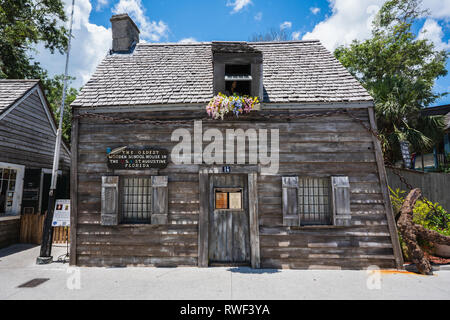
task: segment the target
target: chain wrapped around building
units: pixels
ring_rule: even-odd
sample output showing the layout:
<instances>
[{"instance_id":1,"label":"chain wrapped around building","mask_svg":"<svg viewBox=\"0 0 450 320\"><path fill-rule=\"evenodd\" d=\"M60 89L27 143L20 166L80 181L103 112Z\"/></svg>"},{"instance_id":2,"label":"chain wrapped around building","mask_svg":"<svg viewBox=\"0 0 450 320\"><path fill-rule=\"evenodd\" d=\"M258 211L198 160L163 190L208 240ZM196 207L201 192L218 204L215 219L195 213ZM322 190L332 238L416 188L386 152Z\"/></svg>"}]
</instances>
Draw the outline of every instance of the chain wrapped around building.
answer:
<instances>
[{"instance_id":1,"label":"chain wrapped around building","mask_svg":"<svg viewBox=\"0 0 450 320\"><path fill-rule=\"evenodd\" d=\"M73 104L71 195L72 205L71 230L71 264L82 266L211 266L246 265L256 268L316 269L321 268L360 269L375 265L381 268L401 268L403 263L389 197L381 147L377 139L373 99L355 78L317 41L257 42L217 42L182 44L139 43L139 30L126 13L111 17L113 41L112 49L100 64Z\"/></svg>"}]
</instances>

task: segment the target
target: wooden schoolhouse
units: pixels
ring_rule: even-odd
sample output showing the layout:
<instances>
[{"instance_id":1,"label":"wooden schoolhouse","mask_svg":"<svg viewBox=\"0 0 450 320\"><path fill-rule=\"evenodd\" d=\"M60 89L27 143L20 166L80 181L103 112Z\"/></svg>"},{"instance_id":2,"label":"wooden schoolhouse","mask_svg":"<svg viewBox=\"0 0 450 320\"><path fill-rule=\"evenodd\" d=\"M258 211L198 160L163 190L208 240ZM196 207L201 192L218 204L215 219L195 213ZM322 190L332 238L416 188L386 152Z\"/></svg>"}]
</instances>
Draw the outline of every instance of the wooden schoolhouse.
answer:
<instances>
[{"instance_id":1,"label":"wooden schoolhouse","mask_svg":"<svg viewBox=\"0 0 450 320\"><path fill-rule=\"evenodd\" d=\"M100 64L73 104L71 196L72 204L71 231L71 264L82 266L200 266L246 265L256 268L286 268L313 269L320 268L359 269L374 265L383 268L402 268L403 263L388 192L386 176L380 144L373 133L376 129L373 99L357 80L318 41L254 42L164 43L139 43L139 30L127 14L112 16L112 49ZM219 94L259 97L259 107L240 115L230 113L214 119L205 107ZM226 142L217 141L220 136L225 137Z\"/></svg>"}]
</instances>

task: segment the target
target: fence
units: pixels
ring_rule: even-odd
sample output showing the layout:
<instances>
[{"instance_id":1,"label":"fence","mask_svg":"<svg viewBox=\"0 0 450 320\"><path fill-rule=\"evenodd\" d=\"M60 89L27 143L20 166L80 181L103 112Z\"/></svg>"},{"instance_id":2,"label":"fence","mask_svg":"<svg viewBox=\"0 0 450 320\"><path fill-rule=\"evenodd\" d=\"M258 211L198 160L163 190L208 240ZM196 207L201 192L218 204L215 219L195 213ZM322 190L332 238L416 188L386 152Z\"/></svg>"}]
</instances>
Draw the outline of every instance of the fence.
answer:
<instances>
[{"instance_id":1,"label":"fence","mask_svg":"<svg viewBox=\"0 0 450 320\"><path fill-rule=\"evenodd\" d=\"M35 214L24 214L21 216L20 229L20 238L19 236L20 243L39 244L41 243L43 227L45 215ZM64 227L53 227L53 243L66 243L66 233L69 232L69 236L70 234L70 230L65 231ZM69 237L70 242L70 236Z\"/></svg>"},{"instance_id":2,"label":"fence","mask_svg":"<svg viewBox=\"0 0 450 320\"><path fill-rule=\"evenodd\" d=\"M420 188L425 197L434 202L438 202L441 206L448 211L450 210L450 174L442 173L429 173L418 171L400 169L396 169L406 180L410 184L415 188ZM399 177L395 175L392 169L386 167L389 185L394 190L398 188L402 190L409 191L408 187L400 181Z\"/></svg>"}]
</instances>

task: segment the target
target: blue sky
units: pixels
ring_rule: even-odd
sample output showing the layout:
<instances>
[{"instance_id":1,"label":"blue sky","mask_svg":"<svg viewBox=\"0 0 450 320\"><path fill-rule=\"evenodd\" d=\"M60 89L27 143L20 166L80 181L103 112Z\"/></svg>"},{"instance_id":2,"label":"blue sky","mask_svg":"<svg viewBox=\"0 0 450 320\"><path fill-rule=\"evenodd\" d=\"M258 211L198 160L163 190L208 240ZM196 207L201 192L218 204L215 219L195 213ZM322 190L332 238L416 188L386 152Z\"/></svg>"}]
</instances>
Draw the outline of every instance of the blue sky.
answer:
<instances>
[{"instance_id":1,"label":"blue sky","mask_svg":"<svg viewBox=\"0 0 450 320\"><path fill-rule=\"evenodd\" d=\"M263 33L272 28L284 28L291 39L319 39L331 52L339 45L349 44L353 39L365 39L369 37L371 22L375 14L382 5L384 0L267 0L76 0L73 49L70 67L70 73L77 78L73 86L80 87L87 81L111 46L110 18L112 14L127 12L137 24L141 31L141 40L149 42L184 42L222 40L227 41L235 40L248 41L254 33ZM450 0L424 0L425 5L431 12L429 17L420 21L415 27L420 36L432 40L439 49L450 50ZM35 58L53 74L61 74L64 69L64 57L46 52L44 48L38 47L39 53ZM437 81L435 91L440 93L450 91L450 75ZM434 104L450 104L450 95ZM66 4L66 12L70 11L71 0L63 0ZM428 33L422 33L425 28ZM446 67L450 68L450 61Z\"/></svg>"}]
</instances>

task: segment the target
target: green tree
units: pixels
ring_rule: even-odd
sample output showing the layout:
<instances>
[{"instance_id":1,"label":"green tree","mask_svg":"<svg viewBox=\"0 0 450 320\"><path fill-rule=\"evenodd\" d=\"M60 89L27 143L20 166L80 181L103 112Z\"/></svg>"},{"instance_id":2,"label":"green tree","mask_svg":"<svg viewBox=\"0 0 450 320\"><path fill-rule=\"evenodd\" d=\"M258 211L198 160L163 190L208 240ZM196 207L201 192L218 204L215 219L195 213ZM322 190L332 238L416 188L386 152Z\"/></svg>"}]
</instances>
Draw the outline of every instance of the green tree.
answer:
<instances>
[{"instance_id":1,"label":"green tree","mask_svg":"<svg viewBox=\"0 0 450 320\"><path fill-rule=\"evenodd\" d=\"M285 29L281 29L279 30L275 28L271 28L270 30L264 33L256 33L251 36L250 39L251 42L270 42L285 41L289 40L289 38L288 34Z\"/></svg>"},{"instance_id":2,"label":"green tree","mask_svg":"<svg viewBox=\"0 0 450 320\"><path fill-rule=\"evenodd\" d=\"M433 88L436 79L447 74L445 65L449 52L437 50L431 41L418 39L417 35L412 32L412 25L429 14L427 10L421 10L422 4L420 0L392 0L385 2L373 22L372 38L364 41L354 41L350 46L337 48L334 53L337 58L362 84L374 98L377 123L383 142L385 157L390 161L394 161L400 158L399 141L406 140L410 142L415 152L422 152L427 150L442 137L443 121L442 117L420 117L421 110L443 95L434 93Z\"/></svg>"},{"instance_id":3,"label":"green tree","mask_svg":"<svg viewBox=\"0 0 450 320\"><path fill-rule=\"evenodd\" d=\"M58 75L50 79L43 79L43 85L45 88L45 92L47 99L54 114L59 123L60 112L59 111L61 106L63 89L64 81L64 75ZM68 142L70 142L71 134L71 127L72 113L70 105L75 99L78 93L76 89L70 86L71 81L76 79L72 77L68 77L68 85L66 94L64 114L63 121L63 138Z\"/></svg>"},{"instance_id":4,"label":"green tree","mask_svg":"<svg viewBox=\"0 0 450 320\"><path fill-rule=\"evenodd\" d=\"M0 0L0 78L22 79L41 78L46 76L46 72L42 70L41 66L31 58L30 54L35 52L35 46L40 43L53 54L56 50L64 54L68 44L68 32L63 24L67 19L62 1L58 0Z\"/></svg>"}]
</instances>

